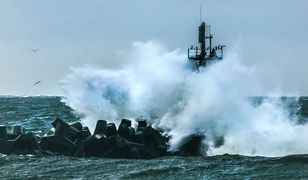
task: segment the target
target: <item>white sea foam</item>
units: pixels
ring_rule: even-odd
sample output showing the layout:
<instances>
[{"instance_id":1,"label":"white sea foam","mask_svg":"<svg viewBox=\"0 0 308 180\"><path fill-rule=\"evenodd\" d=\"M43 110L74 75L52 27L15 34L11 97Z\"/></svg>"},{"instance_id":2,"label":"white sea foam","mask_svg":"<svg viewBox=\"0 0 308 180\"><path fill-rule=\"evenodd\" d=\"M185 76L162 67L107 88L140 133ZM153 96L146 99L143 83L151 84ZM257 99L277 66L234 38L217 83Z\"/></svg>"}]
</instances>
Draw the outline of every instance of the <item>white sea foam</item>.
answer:
<instances>
[{"instance_id":1,"label":"white sea foam","mask_svg":"<svg viewBox=\"0 0 308 180\"><path fill-rule=\"evenodd\" d=\"M71 69L72 73L63 79L61 83L66 98L64 100L67 104L78 112L85 115L83 122L93 130L97 119L104 119L118 123L122 117L131 118L142 116L150 120L154 126L164 129L170 137L171 150L176 150L183 137L193 133L203 133L206 137L205 143L208 148L204 150L210 155L226 153L232 153L250 155L274 156L298 153L308 153L308 125L296 125L296 117L291 118L285 104L277 99L266 99L260 105L255 105L248 97L264 93L261 82L256 75L254 67L246 67L240 63L240 58L234 53L227 54L222 62L214 64L204 69L200 69L199 73L192 72L187 61L187 57L178 50L168 51L158 43L152 41L145 43L134 43L131 51L124 58L127 63L124 68L117 70L104 69L88 66ZM224 144L219 147L214 147L214 140L220 137L224 137Z\"/></svg>"}]
</instances>

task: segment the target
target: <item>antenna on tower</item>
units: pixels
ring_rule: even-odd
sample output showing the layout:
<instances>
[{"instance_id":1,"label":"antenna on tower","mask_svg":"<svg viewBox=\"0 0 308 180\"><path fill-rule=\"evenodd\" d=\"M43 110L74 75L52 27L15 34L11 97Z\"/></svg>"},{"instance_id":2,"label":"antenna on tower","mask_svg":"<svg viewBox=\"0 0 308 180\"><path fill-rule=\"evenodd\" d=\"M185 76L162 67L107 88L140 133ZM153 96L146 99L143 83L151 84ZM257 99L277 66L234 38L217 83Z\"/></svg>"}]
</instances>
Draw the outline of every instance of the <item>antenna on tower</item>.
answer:
<instances>
[{"instance_id":1,"label":"antenna on tower","mask_svg":"<svg viewBox=\"0 0 308 180\"><path fill-rule=\"evenodd\" d=\"M202 20L202 5L200 3L200 24Z\"/></svg>"}]
</instances>

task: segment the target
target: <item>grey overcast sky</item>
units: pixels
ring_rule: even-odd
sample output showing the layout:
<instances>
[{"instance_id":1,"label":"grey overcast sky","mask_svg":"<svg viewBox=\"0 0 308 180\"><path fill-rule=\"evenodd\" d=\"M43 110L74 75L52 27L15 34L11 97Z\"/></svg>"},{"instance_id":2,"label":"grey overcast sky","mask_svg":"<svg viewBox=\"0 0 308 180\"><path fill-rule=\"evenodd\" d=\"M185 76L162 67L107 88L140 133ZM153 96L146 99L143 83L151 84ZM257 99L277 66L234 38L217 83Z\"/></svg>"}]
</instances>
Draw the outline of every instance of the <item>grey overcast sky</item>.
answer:
<instances>
[{"instance_id":1,"label":"grey overcast sky","mask_svg":"<svg viewBox=\"0 0 308 180\"><path fill-rule=\"evenodd\" d=\"M101 67L115 68L124 61L116 57L118 51L130 49L133 41L141 41L156 40L164 44L168 49L173 50L179 48L184 54L188 46L197 41L196 35L199 22L199 6L202 5L202 16L206 23L211 25L216 42L222 43L231 48L237 42L239 46L239 55L246 65L255 66L257 75L263 80L265 86L269 92L278 87L286 94L296 91L302 95L308 95L308 63L307 59L308 45L308 0L302 0L167 0L29 0L0 0L0 94L25 95L43 94L48 95L61 95L61 90L57 82L67 75L71 66L81 66L85 64L95 64ZM32 86L38 79L44 81L38 86ZM39 52L31 52L31 49L39 49Z\"/></svg>"}]
</instances>

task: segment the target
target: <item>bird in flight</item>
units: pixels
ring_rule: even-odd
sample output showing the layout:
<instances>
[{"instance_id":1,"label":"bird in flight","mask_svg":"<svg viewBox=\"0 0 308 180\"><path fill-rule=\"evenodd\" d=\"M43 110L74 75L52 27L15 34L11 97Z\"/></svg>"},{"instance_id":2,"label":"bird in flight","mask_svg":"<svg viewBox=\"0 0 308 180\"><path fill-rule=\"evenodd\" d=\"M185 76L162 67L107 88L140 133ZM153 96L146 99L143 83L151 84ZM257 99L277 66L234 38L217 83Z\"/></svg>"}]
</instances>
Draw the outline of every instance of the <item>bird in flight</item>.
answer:
<instances>
[{"instance_id":1,"label":"bird in flight","mask_svg":"<svg viewBox=\"0 0 308 180\"><path fill-rule=\"evenodd\" d=\"M32 52L38 52L40 50L38 49L31 49Z\"/></svg>"},{"instance_id":2,"label":"bird in flight","mask_svg":"<svg viewBox=\"0 0 308 180\"><path fill-rule=\"evenodd\" d=\"M43 81L38 81L34 83L33 86L37 85Z\"/></svg>"}]
</instances>

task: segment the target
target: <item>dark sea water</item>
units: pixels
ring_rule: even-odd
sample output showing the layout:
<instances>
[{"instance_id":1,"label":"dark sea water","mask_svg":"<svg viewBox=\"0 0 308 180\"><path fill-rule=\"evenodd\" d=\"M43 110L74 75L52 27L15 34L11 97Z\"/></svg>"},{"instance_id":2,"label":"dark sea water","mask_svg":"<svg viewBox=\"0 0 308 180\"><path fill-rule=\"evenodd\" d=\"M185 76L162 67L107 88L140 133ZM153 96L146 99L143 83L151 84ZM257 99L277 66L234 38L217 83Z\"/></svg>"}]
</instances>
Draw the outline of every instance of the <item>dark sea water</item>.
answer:
<instances>
[{"instance_id":1,"label":"dark sea water","mask_svg":"<svg viewBox=\"0 0 308 180\"><path fill-rule=\"evenodd\" d=\"M224 155L205 157L166 157L149 160L82 158L59 156L36 156L30 155L24 156L10 155L8 156L0 154L0 179L308 179L308 155L292 155L272 158L266 157L252 157L237 155ZM2 96L0 99L0 123L9 127L17 124L23 126L26 131L31 131L41 135L47 134L51 127L50 121L59 116L68 122L78 121L80 117L74 113L72 109L66 106L61 101L61 97L6 97ZM299 103L302 110L299 112L302 116L306 116L307 103L304 97Z\"/></svg>"}]
</instances>

